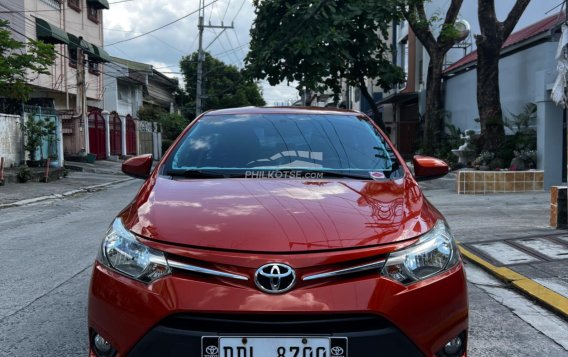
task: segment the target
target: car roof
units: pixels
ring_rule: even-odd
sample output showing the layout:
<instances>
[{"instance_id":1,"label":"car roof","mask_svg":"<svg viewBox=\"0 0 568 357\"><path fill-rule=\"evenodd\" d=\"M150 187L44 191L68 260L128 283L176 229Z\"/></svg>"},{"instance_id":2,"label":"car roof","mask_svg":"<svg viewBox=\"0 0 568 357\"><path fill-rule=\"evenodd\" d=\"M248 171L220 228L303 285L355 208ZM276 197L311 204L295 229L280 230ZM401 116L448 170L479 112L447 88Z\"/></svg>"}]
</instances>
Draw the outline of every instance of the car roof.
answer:
<instances>
[{"instance_id":1,"label":"car roof","mask_svg":"<svg viewBox=\"0 0 568 357\"><path fill-rule=\"evenodd\" d=\"M362 113L357 111L328 107L324 108L320 107L242 107L238 108L232 108L208 111L204 114L208 116L213 115L227 115L250 114L322 114L328 114L352 116L355 115L362 115Z\"/></svg>"}]
</instances>

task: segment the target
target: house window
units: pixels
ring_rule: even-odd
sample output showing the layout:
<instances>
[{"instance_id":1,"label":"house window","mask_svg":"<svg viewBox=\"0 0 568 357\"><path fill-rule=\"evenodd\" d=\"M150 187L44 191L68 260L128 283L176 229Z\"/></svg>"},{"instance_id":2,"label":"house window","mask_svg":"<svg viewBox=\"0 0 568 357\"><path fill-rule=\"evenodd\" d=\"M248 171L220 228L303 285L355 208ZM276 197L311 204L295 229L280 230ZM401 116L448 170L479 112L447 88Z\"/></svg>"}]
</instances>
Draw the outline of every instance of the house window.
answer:
<instances>
[{"instance_id":1,"label":"house window","mask_svg":"<svg viewBox=\"0 0 568 357\"><path fill-rule=\"evenodd\" d=\"M81 10L80 5L80 0L68 0L68 6L78 12L82 11Z\"/></svg>"},{"instance_id":2,"label":"house window","mask_svg":"<svg viewBox=\"0 0 568 357\"><path fill-rule=\"evenodd\" d=\"M398 52L398 66L401 67L407 77L409 69L408 63L409 61L409 53L408 42L406 38L405 39L399 42L398 47L399 47ZM406 87L406 83L402 83L398 88L402 88Z\"/></svg>"},{"instance_id":3,"label":"house window","mask_svg":"<svg viewBox=\"0 0 568 357\"><path fill-rule=\"evenodd\" d=\"M88 64L89 73L96 75L99 75L100 73L100 64L95 62L89 61Z\"/></svg>"},{"instance_id":4,"label":"house window","mask_svg":"<svg viewBox=\"0 0 568 357\"><path fill-rule=\"evenodd\" d=\"M88 4L87 7L88 15L88 19L96 23L99 23L99 10L96 8Z\"/></svg>"},{"instance_id":5,"label":"house window","mask_svg":"<svg viewBox=\"0 0 568 357\"><path fill-rule=\"evenodd\" d=\"M122 85L118 85L118 100L130 103L131 101L131 93L130 88Z\"/></svg>"},{"instance_id":6,"label":"house window","mask_svg":"<svg viewBox=\"0 0 568 357\"><path fill-rule=\"evenodd\" d=\"M77 49L68 47L68 52L69 66L76 68L77 66Z\"/></svg>"}]
</instances>

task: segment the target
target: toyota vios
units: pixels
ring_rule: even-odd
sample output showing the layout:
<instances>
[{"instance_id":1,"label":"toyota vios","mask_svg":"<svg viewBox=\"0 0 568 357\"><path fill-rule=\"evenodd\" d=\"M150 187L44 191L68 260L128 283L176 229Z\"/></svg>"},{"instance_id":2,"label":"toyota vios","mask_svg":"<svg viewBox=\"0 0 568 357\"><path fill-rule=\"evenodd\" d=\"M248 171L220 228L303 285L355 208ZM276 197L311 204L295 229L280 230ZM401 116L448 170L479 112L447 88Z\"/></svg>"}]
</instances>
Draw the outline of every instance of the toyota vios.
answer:
<instances>
[{"instance_id":1,"label":"toyota vios","mask_svg":"<svg viewBox=\"0 0 568 357\"><path fill-rule=\"evenodd\" d=\"M146 154L123 162L124 173L146 179L133 201L115 218L105 235L93 269L88 308L90 356L283 357L330 357L425 356L454 357L467 355L468 303L464 270L456 244L443 216L426 200L416 180L441 176L449 171L445 162L429 157L414 157L412 174L391 143L368 117L358 112L295 108L241 108L208 112L191 123L151 172L152 158Z\"/></svg>"}]
</instances>

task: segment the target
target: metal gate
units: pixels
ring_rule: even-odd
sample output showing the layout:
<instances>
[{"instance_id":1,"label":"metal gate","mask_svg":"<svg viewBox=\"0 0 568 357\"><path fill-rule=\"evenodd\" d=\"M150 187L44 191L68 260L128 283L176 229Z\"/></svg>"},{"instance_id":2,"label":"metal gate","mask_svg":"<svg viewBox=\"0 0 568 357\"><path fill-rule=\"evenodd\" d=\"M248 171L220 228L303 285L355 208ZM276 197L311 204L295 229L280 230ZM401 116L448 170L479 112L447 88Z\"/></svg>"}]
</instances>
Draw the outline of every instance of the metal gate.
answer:
<instances>
[{"instance_id":1,"label":"metal gate","mask_svg":"<svg viewBox=\"0 0 568 357\"><path fill-rule=\"evenodd\" d=\"M126 153L129 155L136 155L136 132L135 123L131 115L127 115L126 118Z\"/></svg>"},{"instance_id":2,"label":"metal gate","mask_svg":"<svg viewBox=\"0 0 568 357\"><path fill-rule=\"evenodd\" d=\"M110 151L111 155L122 155L122 134L121 121L119 115L115 112L111 112L109 120L109 125L110 131L109 129L110 139Z\"/></svg>"},{"instance_id":3,"label":"metal gate","mask_svg":"<svg viewBox=\"0 0 568 357\"><path fill-rule=\"evenodd\" d=\"M96 155L96 160L102 160L106 159L105 124L104 118L99 110L95 110L88 113L89 122L89 152Z\"/></svg>"},{"instance_id":4,"label":"metal gate","mask_svg":"<svg viewBox=\"0 0 568 357\"><path fill-rule=\"evenodd\" d=\"M153 153L153 136L154 126L152 122L140 121L138 122L139 126L139 154Z\"/></svg>"}]
</instances>

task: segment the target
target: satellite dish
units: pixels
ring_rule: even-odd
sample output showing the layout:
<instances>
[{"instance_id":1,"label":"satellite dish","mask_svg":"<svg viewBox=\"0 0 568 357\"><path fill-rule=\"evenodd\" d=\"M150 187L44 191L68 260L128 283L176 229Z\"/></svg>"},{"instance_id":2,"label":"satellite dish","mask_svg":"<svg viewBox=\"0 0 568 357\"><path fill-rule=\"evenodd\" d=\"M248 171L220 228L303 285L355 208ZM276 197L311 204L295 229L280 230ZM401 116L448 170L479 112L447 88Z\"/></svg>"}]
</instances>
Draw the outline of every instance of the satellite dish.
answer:
<instances>
[{"instance_id":1,"label":"satellite dish","mask_svg":"<svg viewBox=\"0 0 568 357\"><path fill-rule=\"evenodd\" d=\"M469 23L465 20L459 20L455 22L454 27L457 31L457 35L456 42L460 42L466 39L469 35L471 31L471 28Z\"/></svg>"}]
</instances>

